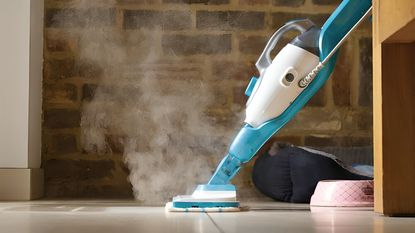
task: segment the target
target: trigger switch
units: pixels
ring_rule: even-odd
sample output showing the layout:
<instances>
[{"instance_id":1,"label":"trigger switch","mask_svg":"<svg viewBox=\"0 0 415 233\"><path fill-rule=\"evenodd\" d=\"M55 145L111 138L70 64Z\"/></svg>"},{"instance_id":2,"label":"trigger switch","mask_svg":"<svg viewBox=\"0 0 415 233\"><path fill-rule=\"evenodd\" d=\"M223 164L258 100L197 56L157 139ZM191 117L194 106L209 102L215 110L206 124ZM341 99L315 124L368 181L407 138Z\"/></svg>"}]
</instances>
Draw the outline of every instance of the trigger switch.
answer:
<instances>
[{"instance_id":1,"label":"trigger switch","mask_svg":"<svg viewBox=\"0 0 415 233\"><path fill-rule=\"evenodd\" d=\"M250 82L247 87L245 91L245 95L249 97L252 93L256 85L258 78L254 77L252 77Z\"/></svg>"}]
</instances>

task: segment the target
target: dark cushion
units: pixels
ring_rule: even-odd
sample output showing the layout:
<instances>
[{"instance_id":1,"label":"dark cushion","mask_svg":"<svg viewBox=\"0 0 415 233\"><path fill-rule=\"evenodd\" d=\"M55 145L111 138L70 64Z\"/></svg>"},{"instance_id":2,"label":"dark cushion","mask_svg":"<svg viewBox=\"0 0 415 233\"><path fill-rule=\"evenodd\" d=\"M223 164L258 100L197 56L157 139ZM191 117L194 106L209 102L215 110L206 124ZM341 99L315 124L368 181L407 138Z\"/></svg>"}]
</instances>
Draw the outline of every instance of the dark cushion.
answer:
<instances>
[{"instance_id":1,"label":"dark cushion","mask_svg":"<svg viewBox=\"0 0 415 233\"><path fill-rule=\"evenodd\" d=\"M297 203L309 203L317 183L322 180L365 180L373 178L354 173L343 167L332 158L315 153L293 146L288 146L280 149L274 156L268 152L260 156L256 161L253 169L252 178L255 185L262 193L276 200L281 201Z\"/></svg>"}]
</instances>

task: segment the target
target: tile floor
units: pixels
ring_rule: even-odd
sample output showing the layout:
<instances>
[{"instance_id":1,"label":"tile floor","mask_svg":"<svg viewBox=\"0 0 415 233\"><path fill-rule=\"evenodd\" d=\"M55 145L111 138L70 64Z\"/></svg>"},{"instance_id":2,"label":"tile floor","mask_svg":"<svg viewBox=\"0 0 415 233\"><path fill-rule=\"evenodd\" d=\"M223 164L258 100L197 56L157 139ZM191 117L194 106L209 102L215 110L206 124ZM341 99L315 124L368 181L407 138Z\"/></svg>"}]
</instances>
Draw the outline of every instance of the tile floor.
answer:
<instances>
[{"instance_id":1,"label":"tile floor","mask_svg":"<svg viewBox=\"0 0 415 233\"><path fill-rule=\"evenodd\" d=\"M236 213L166 213L163 207L152 207L138 206L137 203L125 201L35 201L33 202L0 202L0 232L11 233L92 233L96 232L101 233L114 232L119 233L176 232L180 233L193 232L212 232L227 233L236 232L240 233L249 232L259 233L264 232L302 233L311 232L321 232L325 233L342 232L352 233L367 232L385 233L390 232L415 232L415 218L388 218L373 213L371 209L343 209L311 208L307 205L298 205L282 203L246 203L252 210Z\"/></svg>"}]
</instances>

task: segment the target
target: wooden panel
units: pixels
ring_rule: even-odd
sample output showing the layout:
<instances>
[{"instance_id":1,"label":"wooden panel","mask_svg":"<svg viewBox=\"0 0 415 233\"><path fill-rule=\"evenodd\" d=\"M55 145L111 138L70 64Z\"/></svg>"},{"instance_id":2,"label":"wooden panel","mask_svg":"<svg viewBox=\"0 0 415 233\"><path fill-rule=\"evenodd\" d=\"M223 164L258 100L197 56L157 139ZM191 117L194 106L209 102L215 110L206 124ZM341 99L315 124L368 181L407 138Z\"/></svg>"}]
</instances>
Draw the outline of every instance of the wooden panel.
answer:
<instances>
[{"instance_id":1,"label":"wooden panel","mask_svg":"<svg viewBox=\"0 0 415 233\"><path fill-rule=\"evenodd\" d=\"M375 184L374 188L375 202L375 211L383 214L383 169L382 124L382 71L381 66L382 62L381 58L381 42L379 36L379 6L378 1L373 1L373 12L372 16L373 20L373 31L372 29L373 37L373 97L373 133L374 155L374 178Z\"/></svg>"},{"instance_id":2,"label":"wooden panel","mask_svg":"<svg viewBox=\"0 0 415 233\"><path fill-rule=\"evenodd\" d=\"M407 43L415 41L415 20L410 21L405 27L398 31L393 34L389 37L384 40L384 43Z\"/></svg>"},{"instance_id":3,"label":"wooden panel","mask_svg":"<svg viewBox=\"0 0 415 233\"><path fill-rule=\"evenodd\" d=\"M380 41L386 41L387 39L391 40L388 42L402 42L408 39L401 36L391 36L394 34L410 24L410 23L415 17L415 7L414 0L376 0L374 4L378 4L379 16L379 23L381 26L378 32ZM411 35L414 33L408 33Z\"/></svg>"},{"instance_id":4,"label":"wooden panel","mask_svg":"<svg viewBox=\"0 0 415 233\"><path fill-rule=\"evenodd\" d=\"M415 65L413 55L415 52L415 43L397 44L387 44L383 43L382 46L382 107L383 149L383 159L382 163L383 167L383 213L389 215L398 215L415 214L415 107Z\"/></svg>"},{"instance_id":5,"label":"wooden panel","mask_svg":"<svg viewBox=\"0 0 415 233\"><path fill-rule=\"evenodd\" d=\"M401 43L415 40L415 1L399 0L395 1L377 0L372 3L374 8L373 15L373 108L375 182L375 211L387 215L415 215L415 83L415 65L414 61L415 43Z\"/></svg>"}]
</instances>

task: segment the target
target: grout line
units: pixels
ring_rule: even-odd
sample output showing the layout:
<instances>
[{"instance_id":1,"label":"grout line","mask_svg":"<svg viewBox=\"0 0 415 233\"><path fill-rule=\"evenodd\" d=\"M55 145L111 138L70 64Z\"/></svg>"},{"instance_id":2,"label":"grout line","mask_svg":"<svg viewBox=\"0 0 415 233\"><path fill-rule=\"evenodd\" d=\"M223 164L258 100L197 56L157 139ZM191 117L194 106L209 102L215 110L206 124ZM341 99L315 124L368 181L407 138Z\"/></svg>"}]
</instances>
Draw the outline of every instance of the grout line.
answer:
<instances>
[{"instance_id":1,"label":"grout line","mask_svg":"<svg viewBox=\"0 0 415 233\"><path fill-rule=\"evenodd\" d=\"M205 212L208 217L220 233L225 233L225 232L213 219L208 212Z\"/></svg>"}]
</instances>

